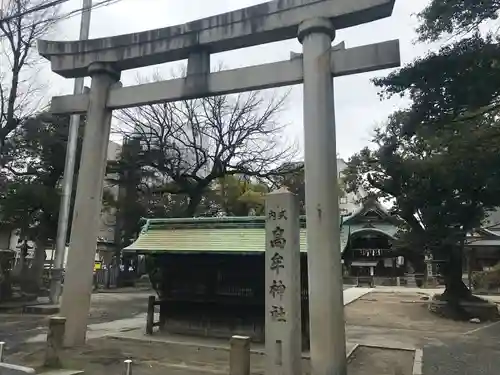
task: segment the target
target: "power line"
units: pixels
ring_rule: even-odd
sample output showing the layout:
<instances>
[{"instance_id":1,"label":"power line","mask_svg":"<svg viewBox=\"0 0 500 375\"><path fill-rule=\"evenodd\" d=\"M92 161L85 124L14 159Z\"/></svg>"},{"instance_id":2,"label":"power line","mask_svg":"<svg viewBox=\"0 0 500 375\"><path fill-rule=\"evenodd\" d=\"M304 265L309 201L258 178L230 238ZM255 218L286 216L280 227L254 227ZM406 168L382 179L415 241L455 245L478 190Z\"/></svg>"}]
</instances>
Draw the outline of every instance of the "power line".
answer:
<instances>
[{"instance_id":1,"label":"power line","mask_svg":"<svg viewBox=\"0 0 500 375\"><path fill-rule=\"evenodd\" d=\"M94 10L104 6L109 6L122 1L124 0L103 0L101 1L96 3L92 5L91 10ZM86 9L83 8L78 8L52 20L62 20L71 18L77 15Z\"/></svg>"},{"instance_id":2,"label":"power line","mask_svg":"<svg viewBox=\"0 0 500 375\"><path fill-rule=\"evenodd\" d=\"M21 31L32 28L45 23L49 23L69 19L77 15L86 9L82 8L78 8L67 13L63 15L41 20L37 22L26 25L20 28L19 31ZM123 0L103 0L92 5L91 9L94 10L104 6L110 6ZM16 17L22 17L22 15L18 14L10 17L12 19ZM0 35L0 40L6 37L6 35ZM70 1L68 0L58 0L63 2ZM0 23L4 20L1 18Z\"/></svg>"},{"instance_id":3,"label":"power line","mask_svg":"<svg viewBox=\"0 0 500 375\"><path fill-rule=\"evenodd\" d=\"M55 0L48 3L42 4L26 10L0 19L0 23L7 22L16 18L19 18L29 14L50 8L61 4L70 1L68 0Z\"/></svg>"}]
</instances>

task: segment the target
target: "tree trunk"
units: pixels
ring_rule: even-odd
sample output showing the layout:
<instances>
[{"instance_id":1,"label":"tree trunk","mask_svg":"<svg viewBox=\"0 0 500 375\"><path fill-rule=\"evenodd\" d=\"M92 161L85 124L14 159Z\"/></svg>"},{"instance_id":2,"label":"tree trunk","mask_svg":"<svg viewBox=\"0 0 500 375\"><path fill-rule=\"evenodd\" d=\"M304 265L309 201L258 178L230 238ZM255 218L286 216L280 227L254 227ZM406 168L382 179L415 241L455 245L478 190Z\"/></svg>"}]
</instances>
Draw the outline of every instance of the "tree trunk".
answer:
<instances>
[{"instance_id":1,"label":"tree trunk","mask_svg":"<svg viewBox=\"0 0 500 375\"><path fill-rule=\"evenodd\" d=\"M470 298L472 294L471 292L464 283L462 279L463 265L463 250L462 246L453 245L455 246L449 246L444 250L447 255L447 262L442 266L442 271L445 282L445 291L442 296L445 300L458 303L461 300L466 300Z\"/></svg>"}]
</instances>

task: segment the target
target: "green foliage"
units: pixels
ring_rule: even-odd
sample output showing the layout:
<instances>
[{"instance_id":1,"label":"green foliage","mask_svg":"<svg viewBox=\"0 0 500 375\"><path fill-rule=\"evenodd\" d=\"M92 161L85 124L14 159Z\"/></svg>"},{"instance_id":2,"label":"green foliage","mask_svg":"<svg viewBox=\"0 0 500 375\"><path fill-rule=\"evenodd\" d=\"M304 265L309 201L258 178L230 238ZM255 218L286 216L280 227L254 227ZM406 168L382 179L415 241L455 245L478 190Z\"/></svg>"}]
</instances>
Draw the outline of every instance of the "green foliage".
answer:
<instances>
[{"instance_id":1,"label":"green foliage","mask_svg":"<svg viewBox=\"0 0 500 375\"><path fill-rule=\"evenodd\" d=\"M408 96L412 102L410 109L393 114L385 127L377 131L374 141L377 147L373 150L365 149L351 159L348 186L364 184L385 198L393 198L398 212L407 222L417 244L443 250L444 244L455 244L471 229L479 226L488 210L500 205L498 197L499 189L498 156L500 135L498 117L500 74L499 64L500 52L495 27L490 33L482 34L477 30L480 24L497 19L500 4L498 0L482 1L432 0L419 15L420 25L417 30L420 41L436 41L449 38L438 51L432 52L383 78L374 79L375 85L381 88L381 97ZM353 175L356 171L369 176L365 182L361 182L363 177Z\"/></svg>"},{"instance_id":2,"label":"green foliage","mask_svg":"<svg viewBox=\"0 0 500 375\"><path fill-rule=\"evenodd\" d=\"M373 150L365 149L350 159L347 183L349 189L362 185L368 190L394 202L395 210L408 224L403 238L411 249L432 251L436 259L444 260L441 270L445 276L447 289L444 295L463 298L469 293L461 281L463 244L466 234L479 226L488 211L500 205L500 176L499 171L500 125L498 118L500 100L500 52L497 25L486 23L497 19L500 6L499 0L431 0L419 15L420 25L417 29L420 41L442 41L442 46L438 51L429 53L385 77L374 80L375 85L381 88L381 97L408 96L413 103L407 110L394 113L386 125L377 131L374 140L376 146ZM482 33L478 30L480 25L491 26L490 32Z\"/></svg>"},{"instance_id":3,"label":"green foliage","mask_svg":"<svg viewBox=\"0 0 500 375\"><path fill-rule=\"evenodd\" d=\"M415 134L410 136L404 132L410 117L409 112L397 112L391 116L386 126L377 130L374 142L377 146L375 150L364 149L349 160L346 176L346 184L349 191L362 187L367 191L385 199L394 199L395 209L399 215L403 217L416 235L420 246L440 246L444 242L454 243L469 231L479 226L487 211L500 205L500 173L497 166L500 165L500 125L494 115L468 121L430 133L424 127L417 128Z\"/></svg>"},{"instance_id":4,"label":"green foliage","mask_svg":"<svg viewBox=\"0 0 500 375\"><path fill-rule=\"evenodd\" d=\"M450 125L462 119L472 118L485 112L492 111L498 108L500 96L500 47L492 37L483 38L477 34L450 45L443 46L438 52L431 53L390 74L386 77L374 80L375 85L382 88L382 96L387 97L395 95L408 95L412 101L410 117L406 131L410 134L421 124L431 124L435 126L442 124Z\"/></svg>"},{"instance_id":5,"label":"green foliage","mask_svg":"<svg viewBox=\"0 0 500 375\"><path fill-rule=\"evenodd\" d=\"M436 41L445 34L466 34L476 29L484 21L497 19L500 6L500 1L496 0L433 0L418 14L421 23L417 30L420 41Z\"/></svg>"},{"instance_id":6,"label":"green foliage","mask_svg":"<svg viewBox=\"0 0 500 375\"><path fill-rule=\"evenodd\" d=\"M13 135L9 140L4 169L7 176L5 188L0 197L0 207L2 218L2 224L12 228L21 230L21 234L45 245L48 240L55 238L57 227L58 213L60 202L60 184L64 171L66 140L70 119L66 116L54 116L43 113L27 120Z\"/></svg>"},{"instance_id":7,"label":"green foliage","mask_svg":"<svg viewBox=\"0 0 500 375\"><path fill-rule=\"evenodd\" d=\"M300 207L300 213L305 215L305 172L304 163L300 162L284 163L278 170L279 174L272 179L274 187L285 187L298 196ZM338 197L340 198L344 197L346 193L343 178L338 183ZM332 186L334 186L334 182L332 182Z\"/></svg>"},{"instance_id":8,"label":"green foliage","mask_svg":"<svg viewBox=\"0 0 500 375\"><path fill-rule=\"evenodd\" d=\"M445 297L451 299L466 298L470 293L462 282L462 250L466 235L479 226L488 211L500 206L500 174L498 170L500 163L500 124L496 114L492 113L429 131L428 127L417 127L411 136L405 131L412 112L397 112L390 117L387 125L377 130L374 140L376 147L372 150L365 148L349 160L346 179L347 190L352 191L362 186L366 191L394 202L393 211L406 221L398 246L407 249L407 256L417 268L422 267L423 250L432 251L434 258L445 262L441 268L446 284Z\"/></svg>"},{"instance_id":9,"label":"green foliage","mask_svg":"<svg viewBox=\"0 0 500 375\"><path fill-rule=\"evenodd\" d=\"M216 189L215 200L220 206L224 214L230 216L247 216L252 214L257 215L264 215L264 199L269 190L267 185L253 181L249 178L229 175L219 179Z\"/></svg>"},{"instance_id":10,"label":"green foliage","mask_svg":"<svg viewBox=\"0 0 500 375\"><path fill-rule=\"evenodd\" d=\"M470 119L498 109L500 93L498 89L500 82L500 49L498 43L498 26L495 21L498 17L500 6L500 0L432 0L418 15L420 24L417 30L420 41L440 41L442 46L438 51L432 52L383 78L374 80L375 84L382 89L382 96L405 95L411 98L412 104L407 132L412 134L418 126L431 124L431 128L443 126L451 126L458 121Z\"/></svg>"}]
</instances>

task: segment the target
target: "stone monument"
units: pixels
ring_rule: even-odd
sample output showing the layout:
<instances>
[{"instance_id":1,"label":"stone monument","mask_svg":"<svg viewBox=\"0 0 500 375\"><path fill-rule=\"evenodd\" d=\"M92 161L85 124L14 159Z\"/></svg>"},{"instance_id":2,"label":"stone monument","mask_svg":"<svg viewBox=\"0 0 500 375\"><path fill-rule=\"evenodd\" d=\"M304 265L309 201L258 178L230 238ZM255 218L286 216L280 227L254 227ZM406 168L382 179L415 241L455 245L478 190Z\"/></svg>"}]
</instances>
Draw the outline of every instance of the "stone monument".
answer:
<instances>
[{"instance_id":1,"label":"stone monument","mask_svg":"<svg viewBox=\"0 0 500 375\"><path fill-rule=\"evenodd\" d=\"M38 53L50 61L53 72L68 78L92 76L92 84L88 93L53 98L51 109L54 114L88 113L80 166L61 312L67 319L65 345L84 344L92 286L92 273L102 195L107 143L110 131L112 110L148 104L219 95L304 83L304 137L310 319L311 367L314 375L346 375L345 336L339 238L339 210L336 190L331 188L337 181L333 77L399 66L400 62L398 40L345 49L330 47L337 30L389 17L392 13L395 0L276 0L181 25L149 31L93 40L64 42L39 40ZM210 54L290 39L297 37L303 46L303 55L286 61L214 73L210 73ZM188 59L187 74L185 78L121 88L120 71L182 59Z\"/></svg>"},{"instance_id":2,"label":"stone monument","mask_svg":"<svg viewBox=\"0 0 500 375\"><path fill-rule=\"evenodd\" d=\"M300 228L297 196L285 189L281 189L267 195L265 204L266 220L265 284L267 288L265 302L266 314L265 327L266 375L301 375L301 292L300 269Z\"/></svg>"}]
</instances>

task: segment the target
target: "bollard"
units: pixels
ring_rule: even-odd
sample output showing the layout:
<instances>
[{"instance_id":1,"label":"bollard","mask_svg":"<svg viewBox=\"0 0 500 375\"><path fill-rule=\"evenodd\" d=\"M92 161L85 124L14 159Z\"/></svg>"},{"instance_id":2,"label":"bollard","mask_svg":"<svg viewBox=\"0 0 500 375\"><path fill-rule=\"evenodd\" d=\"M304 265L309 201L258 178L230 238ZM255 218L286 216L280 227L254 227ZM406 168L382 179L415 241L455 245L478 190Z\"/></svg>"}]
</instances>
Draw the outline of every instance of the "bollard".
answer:
<instances>
[{"instance_id":1,"label":"bollard","mask_svg":"<svg viewBox=\"0 0 500 375\"><path fill-rule=\"evenodd\" d=\"M230 340L230 368L229 375L250 375L250 338L245 336L232 336Z\"/></svg>"},{"instance_id":2,"label":"bollard","mask_svg":"<svg viewBox=\"0 0 500 375\"><path fill-rule=\"evenodd\" d=\"M45 361L44 366L50 368L61 368L61 354L62 356L65 329L66 317L51 317L49 323L49 328L47 336Z\"/></svg>"},{"instance_id":3,"label":"bollard","mask_svg":"<svg viewBox=\"0 0 500 375\"><path fill-rule=\"evenodd\" d=\"M132 375L132 360L128 359L124 361L125 365L125 375Z\"/></svg>"},{"instance_id":4,"label":"bollard","mask_svg":"<svg viewBox=\"0 0 500 375\"><path fill-rule=\"evenodd\" d=\"M148 301L147 315L146 330L146 334L151 335L153 334L154 321L155 303L155 296L149 296Z\"/></svg>"},{"instance_id":5,"label":"bollard","mask_svg":"<svg viewBox=\"0 0 500 375\"><path fill-rule=\"evenodd\" d=\"M6 342L0 342L0 362L3 362L3 354L5 343Z\"/></svg>"}]
</instances>

